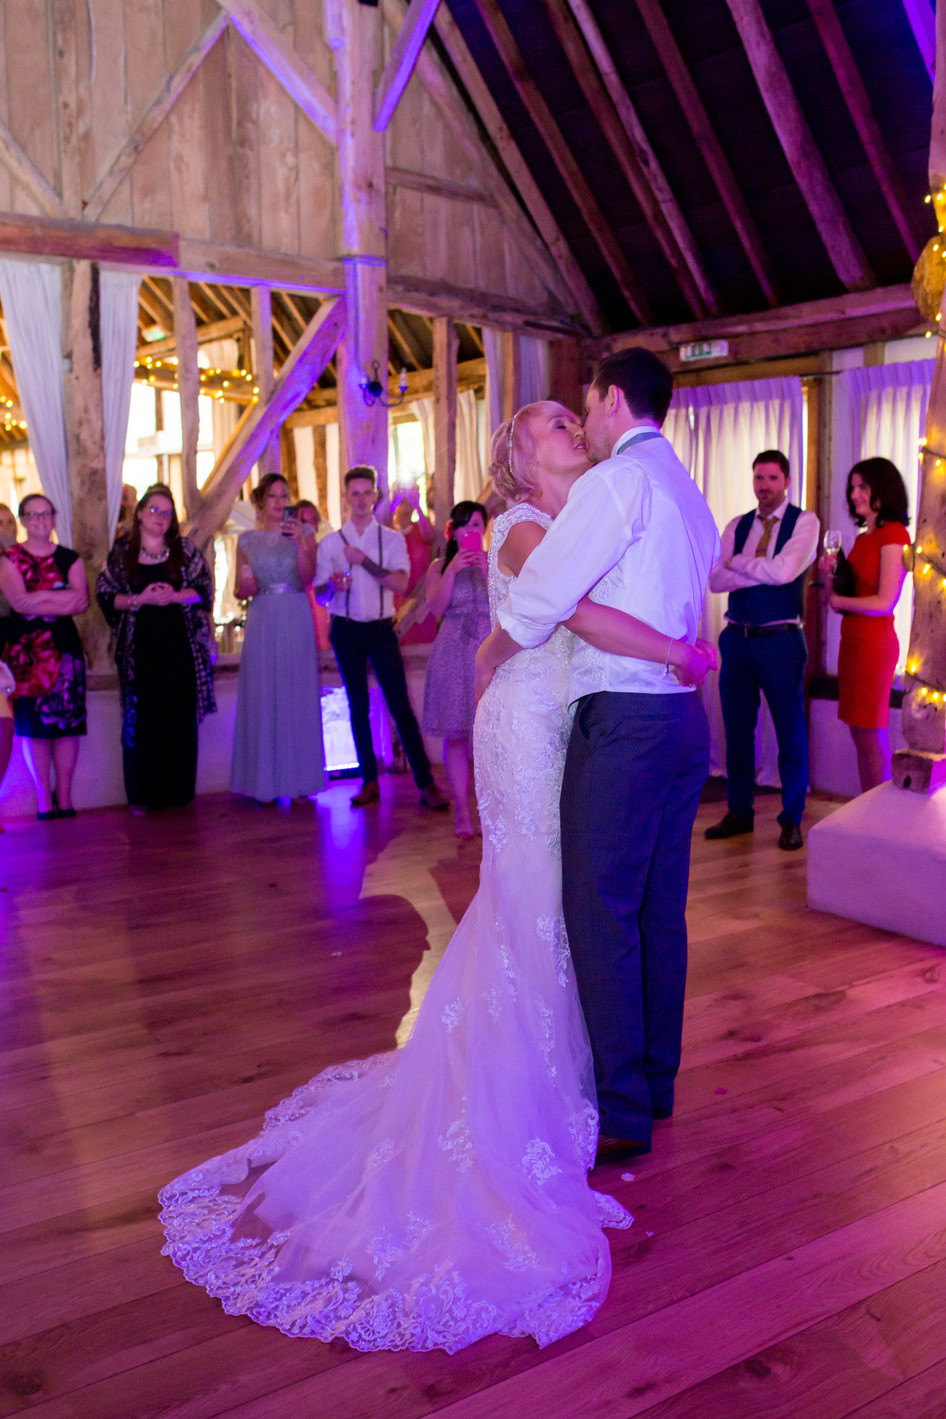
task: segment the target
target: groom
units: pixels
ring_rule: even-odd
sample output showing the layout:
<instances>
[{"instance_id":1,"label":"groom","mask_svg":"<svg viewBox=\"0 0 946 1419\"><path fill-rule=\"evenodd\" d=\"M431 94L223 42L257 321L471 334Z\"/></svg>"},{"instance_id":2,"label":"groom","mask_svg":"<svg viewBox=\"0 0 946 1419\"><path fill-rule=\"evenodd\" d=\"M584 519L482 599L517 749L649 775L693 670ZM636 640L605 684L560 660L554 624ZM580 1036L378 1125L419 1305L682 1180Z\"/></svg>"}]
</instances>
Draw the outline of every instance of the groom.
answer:
<instances>
[{"instance_id":1,"label":"groom","mask_svg":"<svg viewBox=\"0 0 946 1419\"><path fill-rule=\"evenodd\" d=\"M565 768L561 800L564 916L581 1000L591 1039L600 1122L598 1164L650 1152L653 1120L670 1117L680 1059L687 948L685 915L691 834L701 790L708 774L708 727L702 704L694 690L681 685L660 665L608 654L577 639L571 666L570 697L576 711ZM593 467L580 478L540 546L530 555L477 659L482 677L522 648L542 644L590 589L594 600L621 609L674 638L695 641L708 577L720 551L715 522L700 492L660 431L672 394L672 375L654 354L635 346L604 360L586 397L585 431Z\"/></svg>"}]
</instances>

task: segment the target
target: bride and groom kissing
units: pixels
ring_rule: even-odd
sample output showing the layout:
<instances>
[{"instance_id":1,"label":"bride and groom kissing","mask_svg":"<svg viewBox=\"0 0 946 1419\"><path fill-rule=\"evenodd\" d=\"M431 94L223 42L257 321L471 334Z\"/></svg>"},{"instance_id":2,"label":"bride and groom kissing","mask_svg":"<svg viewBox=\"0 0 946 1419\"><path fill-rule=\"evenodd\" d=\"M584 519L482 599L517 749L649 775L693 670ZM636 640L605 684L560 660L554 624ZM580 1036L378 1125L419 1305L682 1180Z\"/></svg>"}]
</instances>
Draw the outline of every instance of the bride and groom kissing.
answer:
<instances>
[{"instance_id":1,"label":"bride and groom kissing","mask_svg":"<svg viewBox=\"0 0 946 1419\"><path fill-rule=\"evenodd\" d=\"M611 1257L601 1226L626 1227L633 1221L619 1202L587 1185L592 1166L650 1151L653 1120L670 1116L680 1053L687 948L685 918L691 832L708 765L708 724L693 686L715 660L714 649L696 640L705 586L719 549L715 523L701 495L660 431L672 393L672 375L651 352L635 347L606 359L588 392L584 424L552 401L528 405L496 431L491 474L510 507L495 522L488 562L493 630L479 652L474 758L484 842L480 887L435 972L408 1043L401 1050L325 1070L270 1112L261 1135L173 1181L161 1193L168 1255L230 1310L295 1335L344 1339L359 1349L458 1349L490 1333L534 1336L541 1346L586 1324L607 1294Z\"/></svg>"}]
</instances>

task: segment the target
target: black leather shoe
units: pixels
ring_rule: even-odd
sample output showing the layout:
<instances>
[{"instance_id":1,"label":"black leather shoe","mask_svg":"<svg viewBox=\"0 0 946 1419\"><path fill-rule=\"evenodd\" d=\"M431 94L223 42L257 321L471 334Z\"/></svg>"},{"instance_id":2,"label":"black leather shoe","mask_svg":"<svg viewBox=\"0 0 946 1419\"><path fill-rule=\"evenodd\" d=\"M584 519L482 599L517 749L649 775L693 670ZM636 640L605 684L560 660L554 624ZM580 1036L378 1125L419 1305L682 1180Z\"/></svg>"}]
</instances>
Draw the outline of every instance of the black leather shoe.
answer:
<instances>
[{"instance_id":1,"label":"black leather shoe","mask_svg":"<svg viewBox=\"0 0 946 1419\"><path fill-rule=\"evenodd\" d=\"M800 849L803 845L803 839L800 825L796 823L787 823L782 825L777 847L783 850L792 851Z\"/></svg>"},{"instance_id":2,"label":"black leather shoe","mask_svg":"<svg viewBox=\"0 0 946 1419\"><path fill-rule=\"evenodd\" d=\"M705 830L704 837L711 840L728 838L743 834L753 833L754 829L754 820L752 816L731 811L727 811L724 817L716 824Z\"/></svg>"},{"instance_id":3,"label":"black leather shoe","mask_svg":"<svg viewBox=\"0 0 946 1419\"><path fill-rule=\"evenodd\" d=\"M595 1167L620 1162L627 1159L651 1153L651 1140L637 1140L599 1135L595 1161Z\"/></svg>"}]
</instances>

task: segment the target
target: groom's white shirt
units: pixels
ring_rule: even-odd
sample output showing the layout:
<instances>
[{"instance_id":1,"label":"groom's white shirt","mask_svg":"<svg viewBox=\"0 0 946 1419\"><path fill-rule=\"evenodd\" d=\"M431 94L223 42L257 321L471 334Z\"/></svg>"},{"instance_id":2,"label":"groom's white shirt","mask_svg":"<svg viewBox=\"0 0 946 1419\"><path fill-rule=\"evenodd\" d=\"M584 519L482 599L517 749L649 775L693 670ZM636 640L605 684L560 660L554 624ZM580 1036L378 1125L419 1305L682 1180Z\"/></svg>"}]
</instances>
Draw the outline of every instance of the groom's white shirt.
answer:
<instances>
[{"instance_id":1,"label":"groom's white shirt","mask_svg":"<svg viewBox=\"0 0 946 1419\"><path fill-rule=\"evenodd\" d=\"M528 558L498 613L499 623L520 646L533 647L546 641L558 623L568 619L589 589L593 600L623 610L667 635L692 642L697 634L708 576L719 555L719 534L706 502L665 437L639 427L625 433L616 442L610 457L593 467L574 483L566 504L539 545ZM667 694L687 691L658 664L602 652L577 638L571 665L570 700L601 691Z\"/></svg>"}]
</instances>

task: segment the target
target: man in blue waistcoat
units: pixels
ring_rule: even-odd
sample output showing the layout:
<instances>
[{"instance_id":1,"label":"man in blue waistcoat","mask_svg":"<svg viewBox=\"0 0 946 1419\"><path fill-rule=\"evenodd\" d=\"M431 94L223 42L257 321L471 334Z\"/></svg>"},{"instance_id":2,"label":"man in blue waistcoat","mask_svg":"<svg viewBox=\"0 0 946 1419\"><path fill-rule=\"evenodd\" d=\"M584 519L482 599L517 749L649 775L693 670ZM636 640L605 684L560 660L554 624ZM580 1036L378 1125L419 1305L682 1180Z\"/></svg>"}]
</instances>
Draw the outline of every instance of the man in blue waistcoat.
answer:
<instances>
[{"instance_id":1,"label":"man in blue waistcoat","mask_svg":"<svg viewBox=\"0 0 946 1419\"><path fill-rule=\"evenodd\" d=\"M708 581L711 592L729 592L725 626L719 641L721 660L719 687L727 744L728 810L720 822L705 831L706 839L728 838L754 830L755 731L763 693L771 713L777 737L782 799L779 847L788 851L799 849L803 841L800 825L808 786L808 741L803 699L803 677L808 654L802 627L806 573L816 555L820 532L817 516L788 502L790 471L788 458L779 450L764 450L753 462L753 485L758 507L728 523L721 540L721 556Z\"/></svg>"}]
</instances>

